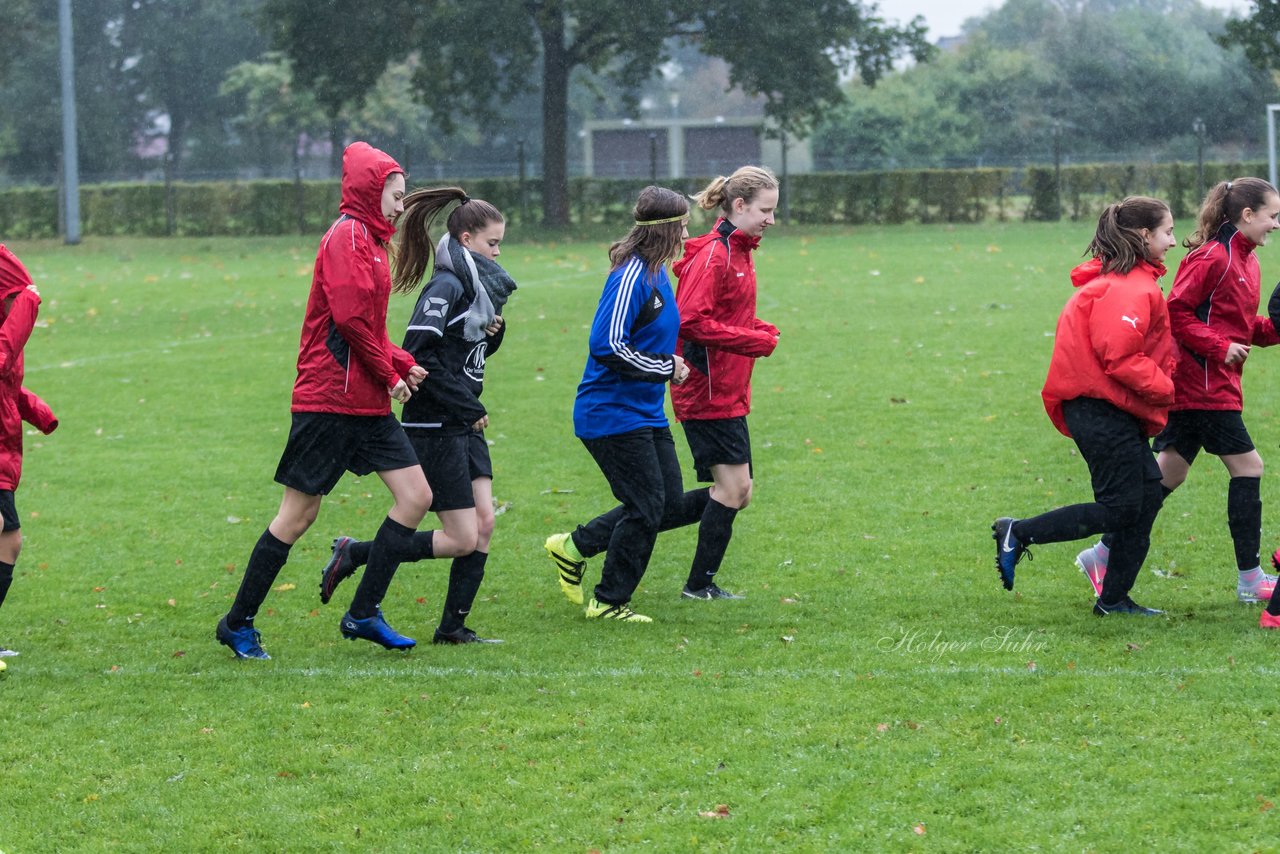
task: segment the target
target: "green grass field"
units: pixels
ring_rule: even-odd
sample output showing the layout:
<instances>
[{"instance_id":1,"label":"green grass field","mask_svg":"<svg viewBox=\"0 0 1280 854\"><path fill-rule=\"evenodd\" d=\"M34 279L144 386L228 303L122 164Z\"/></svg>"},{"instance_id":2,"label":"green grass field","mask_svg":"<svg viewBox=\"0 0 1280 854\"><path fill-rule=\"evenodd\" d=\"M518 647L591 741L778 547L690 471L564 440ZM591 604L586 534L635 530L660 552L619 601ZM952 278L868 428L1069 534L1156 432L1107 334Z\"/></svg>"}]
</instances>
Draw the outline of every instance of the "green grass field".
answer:
<instances>
[{"instance_id":1,"label":"green grass field","mask_svg":"<svg viewBox=\"0 0 1280 854\"><path fill-rule=\"evenodd\" d=\"M509 332L486 384L500 514L486 581L470 625L507 641L498 647L419 647L407 656L341 640L337 624L350 589L322 608L315 587L333 535L371 535L390 503L378 479L346 477L296 548L257 622L272 662L238 662L212 638L252 547L280 500L272 474L286 435L296 344L314 253L313 239L11 243L37 279L46 303L27 351L27 385L49 400L63 423L53 436L30 435L19 502L27 542L0 623L0 643L20 650L0 688L0 852L85 850L674 851L1280 850L1276 636L1257 629L1258 607L1236 603L1222 466L1206 457L1166 506L1134 598L1170 613L1154 620L1092 617L1092 593L1072 563L1080 543L1038 547L1009 594L997 582L989 526L996 515L1027 515L1090 496L1086 466L1046 419L1039 398L1056 318L1091 226L1021 224L770 232L758 257L760 315L784 330L777 354L757 364L754 395L755 501L739 518L721 584L748 594L744 602L693 603L678 599L693 547L692 531L664 534L634 604L652 626L591 624L562 598L541 541L611 506L605 483L571 430L570 408L606 263L603 242L508 244L502 259L521 285L508 307ZM403 566L383 606L393 626L426 641L437 621L448 568L443 562ZM1246 417L1264 459L1280 461L1280 352L1256 351L1246 371ZM1280 543L1280 479L1264 478L1266 552ZM1280 248L1261 249L1265 284L1280 276ZM392 299L392 338L398 340L412 299Z\"/></svg>"}]
</instances>

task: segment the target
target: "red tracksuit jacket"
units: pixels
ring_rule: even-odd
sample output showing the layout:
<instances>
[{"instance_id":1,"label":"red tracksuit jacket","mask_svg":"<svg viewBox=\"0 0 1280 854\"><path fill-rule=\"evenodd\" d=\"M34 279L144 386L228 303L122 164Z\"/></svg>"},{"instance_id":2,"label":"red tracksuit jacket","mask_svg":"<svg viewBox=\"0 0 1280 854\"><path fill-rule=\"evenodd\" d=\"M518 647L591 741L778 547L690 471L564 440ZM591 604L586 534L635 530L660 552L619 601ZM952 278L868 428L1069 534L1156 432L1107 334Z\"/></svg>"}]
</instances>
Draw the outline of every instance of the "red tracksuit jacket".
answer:
<instances>
[{"instance_id":1,"label":"red tracksuit jacket","mask_svg":"<svg viewBox=\"0 0 1280 854\"><path fill-rule=\"evenodd\" d=\"M1139 419L1147 436L1153 436L1164 427L1174 395L1173 373L1176 356L1168 312L1158 281L1166 268L1141 261L1125 275L1117 272L1101 275L1101 260L1094 259L1073 269L1070 277L1076 289L1059 316L1049 371L1041 396L1050 419L1061 433L1070 436L1062 411L1063 402L1084 396L1104 400Z\"/></svg>"},{"instance_id":2,"label":"red tracksuit jacket","mask_svg":"<svg viewBox=\"0 0 1280 854\"><path fill-rule=\"evenodd\" d=\"M303 324L291 412L324 412L355 415L383 415L391 413L389 391L416 364L412 356L390 342L387 333L387 313L391 284L387 244L396 229L381 214L381 198L388 175L402 170L393 158L361 141L347 147L343 160L341 215L325 235L318 250Z\"/></svg>"},{"instance_id":3,"label":"red tracksuit jacket","mask_svg":"<svg viewBox=\"0 0 1280 854\"><path fill-rule=\"evenodd\" d=\"M678 421L724 419L748 415L750 408L750 381L755 358L769 356L777 346L778 328L755 317L756 301L756 278L751 253L759 244L759 238L745 235L721 217L710 233L687 241L684 256L672 266L678 281L676 300L680 315L680 331L676 349L691 369L684 384L670 386L673 409Z\"/></svg>"},{"instance_id":4,"label":"red tracksuit jacket","mask_svg":"<svg viewBox=\"0 0 1280 854\"><path fill-rule=\"evenodd\" d=\"M23 421L30 423L46 434L53 432L59 424L49 407L37 396L22 386L24 371L23 349L33 329L41 298L27 287L33 283L24 265L4 246L0 245L0 364L0 489L13 491L17 489L21 476L23 444Z\"/></svg>"},{"instance_id":5,"label":"red tracksuit jacket","mask_svg":"<svg viewBox=\"0 0 1280 854\"><path fill-rule=\"evenodd\" d=\"M1230 343L1266 346L1280 343L1280 339L1270 318L1257 315L1260 299L1260 271L1253 244L1230 223L1223 223L1215 237L1190 252L1182 260L1167 302L1174 337L1179 345L1177 367L1174 377L1176 396L1172 410L1242 410L1241 372L1244 364L1227 365L1223 362Z\"/></svg>"}]
</instances>

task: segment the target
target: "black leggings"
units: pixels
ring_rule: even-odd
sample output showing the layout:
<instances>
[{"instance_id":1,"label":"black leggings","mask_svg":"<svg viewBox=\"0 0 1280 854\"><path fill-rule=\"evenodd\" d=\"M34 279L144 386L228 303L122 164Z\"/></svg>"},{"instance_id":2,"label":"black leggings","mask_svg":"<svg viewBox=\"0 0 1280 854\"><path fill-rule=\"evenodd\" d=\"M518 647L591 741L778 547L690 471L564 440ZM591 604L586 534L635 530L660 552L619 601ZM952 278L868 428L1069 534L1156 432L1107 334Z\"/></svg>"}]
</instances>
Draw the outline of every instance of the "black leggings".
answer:
<instances>
[{"instance_id":1,"label":"black leggings","mask_svg":"<svg viewBox=\"0 0 1280 854\"><path fill-rule=\"evenodd\" d=\"M1108 402L1091 398L1078 398L1064 403L1063 416L1074 440L1089 468L1095 501L1066 506L1014 523L1013 536L1023 543L1056 543L1111 532L1115 534L1101 599L1113 603L1129 593L1150 547L1150 532L1163 500L1160 471L1138 419Z\"/></svg>"},{"instance_id":2,"label":"black leggings","mask_svg":"<svg viewBox=\"0 0 1280 854\"><path fill-rule=\"evenodd\" d=\"M680 469L669 427L646 428L612 436L582 440L608 481L614 497L622 504L574 531L574 543L585 557L607 550L599 584L595 589L595 598L602 603L614 605L627 603L644 575L659 531L692 523L699 519L707 499L707 489L684 493Z\"/></svg>"}]
</instances>

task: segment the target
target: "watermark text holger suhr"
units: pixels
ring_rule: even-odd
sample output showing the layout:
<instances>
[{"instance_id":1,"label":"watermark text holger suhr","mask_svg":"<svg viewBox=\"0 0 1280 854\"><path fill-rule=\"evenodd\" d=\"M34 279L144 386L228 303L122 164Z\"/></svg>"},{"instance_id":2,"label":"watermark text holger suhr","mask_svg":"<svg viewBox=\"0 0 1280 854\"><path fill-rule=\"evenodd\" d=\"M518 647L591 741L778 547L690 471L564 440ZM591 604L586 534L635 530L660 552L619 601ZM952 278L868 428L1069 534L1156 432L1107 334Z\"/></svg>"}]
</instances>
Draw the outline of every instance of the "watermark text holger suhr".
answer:
<instances>
[{"instance_id":1,"label":"watermark text holger suhr","mask_svg":"<svg viewBox=\"0 0 1280 854\"><path fill-rule=\"evenodd\" d=\"M931 656L935 661L942 658L971 652L1023 654L1043 652L1047 647L1047 640L1032 631L999 626L986 636L978 639L949 639L944 637L941 630L931 633L917 629L899 628L898 634L884 636L878 640L876 646L881 651Z\"/></svg>"}]
</instances>

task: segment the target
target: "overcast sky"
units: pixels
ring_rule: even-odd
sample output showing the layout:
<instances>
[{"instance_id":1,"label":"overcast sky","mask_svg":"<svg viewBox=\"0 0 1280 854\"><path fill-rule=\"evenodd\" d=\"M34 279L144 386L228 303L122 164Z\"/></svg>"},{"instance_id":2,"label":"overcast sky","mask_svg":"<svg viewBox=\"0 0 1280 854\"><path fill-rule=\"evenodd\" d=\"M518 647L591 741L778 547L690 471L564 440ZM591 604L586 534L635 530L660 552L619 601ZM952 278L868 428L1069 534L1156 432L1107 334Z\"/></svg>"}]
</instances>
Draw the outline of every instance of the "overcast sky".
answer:
<instances>
[{"instance_id":1,"label":"overcast sky","mask_svg":"<svg viewBox=\"0 0 1280 854\"><path fill-rule=\"evenodd\" d=\"M878 4L882 15L887 19L904 22L917 15L922 15L928 23L930 41L943 36L959 35L963 21L970 17L979 16L1003 5L1003 0L880 0ZM1246 0L1200 0L1204 5L1242 14L1253 6Z\"/></svg>"}]
</instances>

